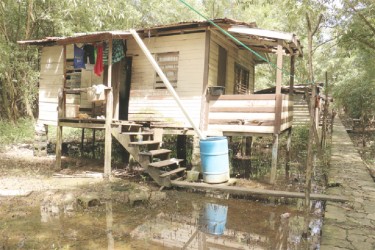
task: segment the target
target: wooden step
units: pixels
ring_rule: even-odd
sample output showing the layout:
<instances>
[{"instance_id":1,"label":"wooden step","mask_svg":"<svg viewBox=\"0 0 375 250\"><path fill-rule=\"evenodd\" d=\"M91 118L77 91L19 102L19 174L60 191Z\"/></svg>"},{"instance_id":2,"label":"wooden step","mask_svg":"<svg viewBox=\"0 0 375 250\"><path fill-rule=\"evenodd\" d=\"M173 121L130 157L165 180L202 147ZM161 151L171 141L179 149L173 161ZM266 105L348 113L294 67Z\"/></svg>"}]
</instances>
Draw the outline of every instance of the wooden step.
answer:
<instances>
[{"instance_id":1,"label":"wooden step","mask_svg":"<svg viewBox=\"0 0 375 250\"><path fill-rule=\"evenodd\" d=\"M156 141L150 140L152 141L143 141L129 142L129 146L135 146L150 145L154 145L162 143L160 141Z\"/></svg>"},{"instance_id":2,"label":"wooden step","mask_svg":"<svg viewBox=\"0 0 375 250\"><path fill-rule=\"evenodd\" d=\"M134 136L139 135L153 135L153 132L145 131L141 131L143 132L120 132L122 133L120 134L133 136L136 135Z\"/></svg>"},{"instance_id":3,"label":"wooden step","mask_svg":"<svg viewBox=\"0 0 375 250\"><path fill-rule=\"evenodd\" d=\"M150 163L149 166L152 167L156 168L160 168L173 165L177 165L184 160L182 159L171 158L171 159L161 161L157 162Z\"/></svg>"},{"instance_id":4,"label":"wooden step","mask_svg":"<svg viewBox=\"0 0 375 250\"><path fill-rule=\"evenodd\" d=\"M178 167L180 168L177 168L171 171L161 174L160 177L164 178L165 177L181 172L186 170L186 168L182 167Z\"/></svg>"},{"instance_id":5,"label":"wooden step","mask_svg":"<svg viewBox=\"0 0 375 250\"><path fill-rule=\"evenodd\" d=\"M152 157L165 154L172 152L171 150L167 149L160 149L156 150L151 150L147 152L141 152L138 154L143 155L150 156Z\"/></svg>"}]
</instances>

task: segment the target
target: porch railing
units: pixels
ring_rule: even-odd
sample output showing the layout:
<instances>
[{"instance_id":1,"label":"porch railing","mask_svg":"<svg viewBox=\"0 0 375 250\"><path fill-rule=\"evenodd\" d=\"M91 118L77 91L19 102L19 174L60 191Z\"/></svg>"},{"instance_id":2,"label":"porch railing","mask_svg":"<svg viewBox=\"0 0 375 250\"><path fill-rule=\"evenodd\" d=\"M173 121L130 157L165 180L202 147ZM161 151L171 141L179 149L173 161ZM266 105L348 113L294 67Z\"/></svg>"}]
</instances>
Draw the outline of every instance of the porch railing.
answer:
<instances>
[{"instance_id":1,"label":"porch railing","mask_svg":"<svg viewBox=\"0 0 375 250\"><path fill-rule=\"evenodd\" d=\"M252 94L250 95L230 95L210 96L209 101L208 130L228 132L253 133L268 134L275 133L277 134L291 127L292 126L293 112L293 102L289 97L289 95L282 94L278 99L276 94Z\"/></svg>"}]
</instances>

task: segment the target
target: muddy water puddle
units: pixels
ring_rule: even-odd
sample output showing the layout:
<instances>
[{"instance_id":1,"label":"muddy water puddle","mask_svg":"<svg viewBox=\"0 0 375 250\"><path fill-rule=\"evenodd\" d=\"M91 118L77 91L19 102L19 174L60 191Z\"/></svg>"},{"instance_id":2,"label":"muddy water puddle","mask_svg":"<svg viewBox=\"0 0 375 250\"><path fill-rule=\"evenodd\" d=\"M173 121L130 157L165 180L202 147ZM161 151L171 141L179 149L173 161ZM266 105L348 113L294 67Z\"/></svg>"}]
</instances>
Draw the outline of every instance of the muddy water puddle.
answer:
<instances>
[{"instance_id":1,"label":"muddy water puddle","mask_svg":"<svg viewBox=\"0 0 375 250\"><path fill-rule=\"evenodd\" d=\"M302 249L317 248L321 221L318 216L310 219L310 229L307 240L302 237L305 223L303 213L298 210L295 205L274 204L257 201L212 198L200 193L188 193L183 191L167 190L164 198L153 202L149 201L131 203L122 201L120 192L111 193L107 198L96 199L94 195L86 195L86 200L78 197L83 194L70 191L33 193L28 197L0 198L1 207L0 212L1 219L0 228L0 249L7 249Z\"/></svg>"}]
</instances>

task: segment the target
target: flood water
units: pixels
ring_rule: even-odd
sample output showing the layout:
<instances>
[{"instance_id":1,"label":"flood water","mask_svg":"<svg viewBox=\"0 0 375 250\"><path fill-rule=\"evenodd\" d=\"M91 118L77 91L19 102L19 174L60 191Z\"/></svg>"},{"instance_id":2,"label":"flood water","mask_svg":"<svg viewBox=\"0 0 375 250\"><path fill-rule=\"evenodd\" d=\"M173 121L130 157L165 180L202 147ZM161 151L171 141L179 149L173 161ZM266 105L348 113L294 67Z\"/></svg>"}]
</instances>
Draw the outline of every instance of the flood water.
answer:
<instances>
[{"instance_id":1,"label":"flood water","mask_svg":"<svg viewBox=\"0 0 375 250\"><path fill-rule=\"evenodd\" d=\"M130 204L120 201L121 192L110 193L108 197L95 204L86 207L75 204L75 193L71 191L61 191L57 193L45 192L34 192L28 197L0 198L0 215L1 219L0 228L0 249L6 249L315 249L320 247L316 240L319 236L321 223L320 216L309 218L310 229L306 239L302 237L305 223L303 213L297 209L296 204L290 205L240 199L220 199L207 196L201 193L193 193L175 190L166 190L166 198L155 203L147 202Z\"/></svg>"}]
</instances>

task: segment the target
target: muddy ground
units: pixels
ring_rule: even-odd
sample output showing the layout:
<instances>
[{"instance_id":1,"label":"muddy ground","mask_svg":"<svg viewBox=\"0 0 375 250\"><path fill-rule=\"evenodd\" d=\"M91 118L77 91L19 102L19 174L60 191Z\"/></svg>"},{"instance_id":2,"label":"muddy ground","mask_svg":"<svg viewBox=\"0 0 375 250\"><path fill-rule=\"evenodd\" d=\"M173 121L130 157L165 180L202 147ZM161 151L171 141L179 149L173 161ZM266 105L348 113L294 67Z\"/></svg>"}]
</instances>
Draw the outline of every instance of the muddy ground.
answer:
<instances>
[{"instance_id":1,"label":"muddy ground","mask_svg":"<svg viewBox=\"0 0 375 250\"><path fill-rule=\"evenodd\" d=\"M3 196L0 196L0 249L146 249L151 247L155 249L192 249L216 247L223 249L227 248L273 249L280 248L297 249L306 248L315 249L319 244L319 234L322 221L322 203L314 203L312 216L306 217L298 201L287 202L278 200L246 199L228 199L226 195L189 192L182 190L164 190L160 192L158 187L137 169L131 172L123 169L114 169L117 176L108 181L102 179L103 164L97 160L63 157L63 170L56 169L54 155L34 158L32 148L27 143L8 147L0 153L0 188ZM267 183L252 180L240 179L237 185L260 188L271 188ZM307 236L305 225L309 227Z\"/></svg>"}]
</instances>

